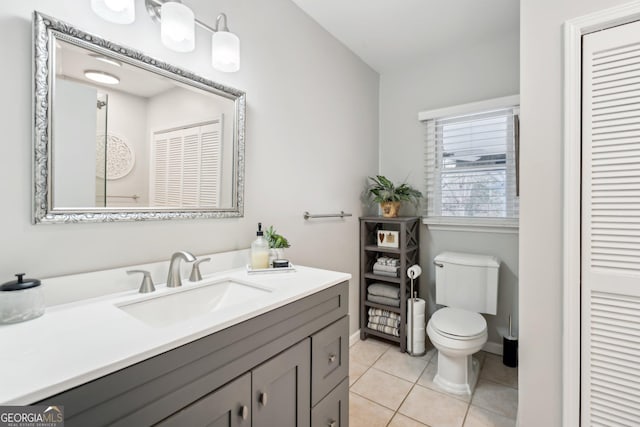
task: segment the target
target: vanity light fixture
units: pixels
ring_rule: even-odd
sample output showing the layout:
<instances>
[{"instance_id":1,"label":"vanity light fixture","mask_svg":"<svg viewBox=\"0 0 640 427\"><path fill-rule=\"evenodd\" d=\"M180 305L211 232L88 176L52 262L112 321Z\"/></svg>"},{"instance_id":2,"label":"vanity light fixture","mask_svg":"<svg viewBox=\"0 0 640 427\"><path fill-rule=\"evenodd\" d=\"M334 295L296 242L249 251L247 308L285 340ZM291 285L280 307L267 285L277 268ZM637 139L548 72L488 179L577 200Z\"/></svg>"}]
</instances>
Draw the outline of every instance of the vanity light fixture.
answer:
<instances>
[{"instance_id":1,"label":"vanity light fixture","mask_svg":"<svg viewBox=\"0 0 640 427\"><path fill-rule=\"evenodd\" d=\"M240 41L238 37L229 31L226 14L222 13L217 16L215 28L195 18L193 11L188 7L182 4L182 0L145 0L146 9L153 21L161 23L161 40L166 47L177 52L188 52L195 49L195 24L212 34L212 66L219 71L228 72L234 72L239 70L240 62ZM111 3L118 4L127 2L130 0L92 0L92 4L97 3ZM94 11L100 16L112 22L116 22L106 17L94 7Z\"/></svg>"},{"instance_id":2,"label":"vanity light fixture","mask_svg":"<svg viewBox=\"0 0 640 427\"><path fill-rule=\"evenodd\" d=\"M129 24L134 22L135 18L135 0L91 0L91 6L93 11L99 16L107 21L119 24Z\"/></svg>"},{"instance_id":3,"label":"vanity light fixture","mask_svg":"<svg viewBox=\"0 0 640 427\"><path fill-rule=\"evenodd\" d=\"M116 76L102 71L94 70L84 70L84 74L87 79L103 84L114 85L118 84L121 80Z\"/></svg>"}]
</instances>

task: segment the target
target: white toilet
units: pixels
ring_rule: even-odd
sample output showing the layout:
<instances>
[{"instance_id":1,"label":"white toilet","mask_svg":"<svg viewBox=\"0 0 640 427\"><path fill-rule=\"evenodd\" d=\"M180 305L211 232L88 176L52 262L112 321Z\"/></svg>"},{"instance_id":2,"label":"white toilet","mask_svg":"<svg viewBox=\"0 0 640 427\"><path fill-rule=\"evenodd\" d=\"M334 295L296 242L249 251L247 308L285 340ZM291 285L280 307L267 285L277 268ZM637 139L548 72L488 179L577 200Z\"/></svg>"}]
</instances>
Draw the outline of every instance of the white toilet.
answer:
<instances>
[{"instance_id":1,"label":"white toilet","mask_svg":"<svg viewBox=\"0 0 640 427\"><path fill-rule=\"evenodd\" d=\"M436 304L447 306L434 313L427 325L427 333L432 343L438 351L438 369L433 382L446 391L458 394L471 394L477 380L479 365L478 361L472 358L472 354L480 350L487 341L487 325L482 313L495 315L497 310L498 275L500 262L496 257L452 252L445 252L435 257L434 262L436 270Z\"/></svg>"}]
</instances>

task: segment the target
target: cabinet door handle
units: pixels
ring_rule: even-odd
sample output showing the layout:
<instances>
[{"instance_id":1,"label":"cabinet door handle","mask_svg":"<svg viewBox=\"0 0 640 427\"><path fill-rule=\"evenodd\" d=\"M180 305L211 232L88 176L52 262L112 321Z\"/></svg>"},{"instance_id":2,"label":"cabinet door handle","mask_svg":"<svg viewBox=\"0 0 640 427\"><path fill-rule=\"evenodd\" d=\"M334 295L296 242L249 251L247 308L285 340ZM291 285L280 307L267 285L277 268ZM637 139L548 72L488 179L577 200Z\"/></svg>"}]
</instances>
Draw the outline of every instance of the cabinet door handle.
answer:
<instances>
[{"instance_id":1,"label":"cabinet door handle","mask_svg":"<svg viewBox=\"0 0 640 427\"><path fill-rule=\"evenodd\" d=\"M266 406L268 401L268 396L266 392L262 392L264 393L261 393L259 401L264 406Z\"/></svg>"},{"instance_id":2,"label":"cabinet door handle","mask_svg":"<svg viewBox=\"0 0 640 427\"><path fill-rule=\"evenodd\" d=\"M330 354L329 359L329 363L333 363L336 359L336 355L334 354Z\"/></svg>"},{"instance_id":3,"label":"cabinet door handle","mask_svg":"<svg viewBox=\"0 0 640 427\"><path fill-rule=\"evenodd\" d=\"M331 420L328 425L328 427L335 427L337 426L337 422L335 420Z\"/></svg>"},{"instance_id":4,"label":"cabinet door handle","mask_svg":"<svg viewBox=\"0 0 640 427\"><path fill-rule=\"evenodd\" d=\"M247 419L249 414L249 410L247 406L245 405L243 405L240 410L240 416L245 420Z\"/></svg>"}]
</instances>

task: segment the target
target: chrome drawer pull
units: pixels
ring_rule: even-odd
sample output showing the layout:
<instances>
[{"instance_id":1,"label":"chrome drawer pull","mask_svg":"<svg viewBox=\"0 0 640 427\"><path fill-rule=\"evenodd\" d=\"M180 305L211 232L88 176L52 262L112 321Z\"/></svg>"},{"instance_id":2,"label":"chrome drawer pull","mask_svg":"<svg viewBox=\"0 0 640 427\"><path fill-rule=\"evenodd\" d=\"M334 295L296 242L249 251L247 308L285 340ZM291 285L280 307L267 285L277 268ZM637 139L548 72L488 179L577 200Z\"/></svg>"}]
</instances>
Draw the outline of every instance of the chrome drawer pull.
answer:
<instances>
[{"instance_id":1,"label":"chrome drawer pull","mask_svg":"<svg viewBox=\"0 0 640 427\"><path fill-rule=\"evenodd\" d=\"M240 416L245 420L247 419L249 414L249 410L248 407L243 405L240 411Z\"/></svg>"},{"instance_id":2,"label":"chrome drawer pull","mask_svg":"<svg viewBox=\"0 0 640 427\"><path fill-rule=\"evenodd\" d=\"M329 357L329 363L333 363L336 359L336 355L335 354L331 354Z\"/></svg>"},{"instance_id":3,"label":"chrome drawer pull","mask_svg":"<svg viewBox=\"0 0 640 427\"><path fill-rule=\"evenodd\" d=\"M328 425L328 427L336 427L337 425L337 424L335 420L331 420Z\"/></svg>"},{"instance_id":4,"label":"chrome drawer pull","mask_svg":"<svg viewBox=\"0 0 640 427\"><path fill-rule=\"evenodd\" d=\"M266 392L262 393L261 392L260 399L260 403L264 406L266 406L268 401L268 397Z\"/></svg>"}]
</instances>

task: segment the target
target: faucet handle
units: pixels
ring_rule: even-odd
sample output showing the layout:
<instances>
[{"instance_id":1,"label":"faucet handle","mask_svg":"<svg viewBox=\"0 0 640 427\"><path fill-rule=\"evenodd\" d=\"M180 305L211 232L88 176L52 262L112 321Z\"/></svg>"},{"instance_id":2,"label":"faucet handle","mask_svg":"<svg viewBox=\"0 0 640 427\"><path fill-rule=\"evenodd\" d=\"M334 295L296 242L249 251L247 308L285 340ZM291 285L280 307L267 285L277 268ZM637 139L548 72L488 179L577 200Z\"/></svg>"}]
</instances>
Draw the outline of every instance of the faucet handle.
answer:
<instances>
[{"instance_id":1,"label":"faucet handle","mask_svg":"<svg viewBox=\"0 0 640 427\"><path fill-rule=\"evenodd\" d=\"M144 276L138 292L141 293L149 293L155 291L155 287L149 271L143 270L128 270L127 273L129 275L137 273L142 273Z\"/></svg>"},{"instance_id":2,"label":"faucet handle","mask_svg":"<svg viewBox=\"0 0 640 427\"><path fill-rule=\"evenodd\" d=\"M200 271L199 267L200 263L209 261L212 259L208 257L201 259L197 260L193 263L192 270L190 275L189 280L193 282L202 280L201 272Z\"/></svg>"}]
</instances>

